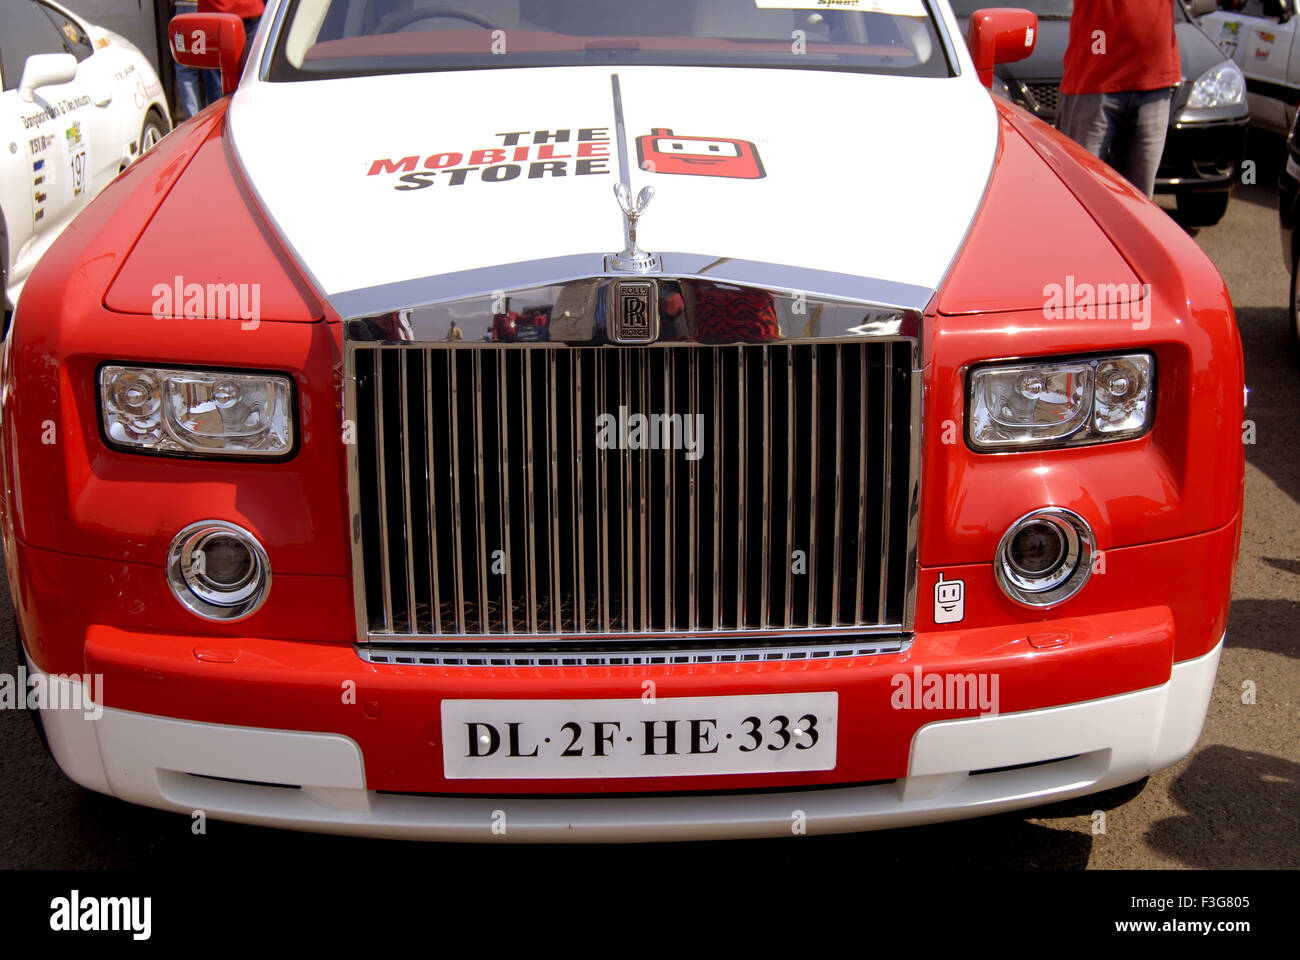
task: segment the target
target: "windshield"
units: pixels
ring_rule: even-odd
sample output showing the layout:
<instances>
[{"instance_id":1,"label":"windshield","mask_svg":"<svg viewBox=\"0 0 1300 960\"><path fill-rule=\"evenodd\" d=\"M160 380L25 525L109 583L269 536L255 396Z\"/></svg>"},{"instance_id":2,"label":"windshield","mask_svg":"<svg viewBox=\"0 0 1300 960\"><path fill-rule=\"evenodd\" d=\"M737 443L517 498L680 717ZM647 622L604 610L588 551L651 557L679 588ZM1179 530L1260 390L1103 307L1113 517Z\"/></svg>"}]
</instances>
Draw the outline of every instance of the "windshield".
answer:
<instances>
[{"instance_id":1,"label":"windshield","mask_svg":"<svg viewBox=\"0 0 1300 960\"><path fill-rule=\"evenodd\" d=\"M1069 20L1073 11L1073 0L1017 0L1013 6L1030 10L1043 20ZM990 0L950 0L955 15L960 18L967 18L978 9L991 6ZM1181 2L1174 2L1175 19L1181 22L1192 20Z\"/></svg>"},{"instance_id":2,"label":"windshield","mask_svg":"<svg viewBox=\"0 0 1300 960\"><path fill-rule=\"evenodd\" d=\"M1073 0L1016 0L1013 6L1029 10L1034 13L1041 19L1069 19L1073 9ZM994 6L989 0L950 0L954 13L961 18L966 18L979 9Z\"/></svg>"},{"instance_id":3,"label":"windshield","mask_svg":"<svg viewBox=\"0 0 1300 960\"><path fill-rule=\"evenodd\" d=\"M933 76L952 76L932 11L924 0L601 0L589 4L564 0L457 0L448 4L428 0L292 0L275 44L269 79L298 80L379 73L563 65L632 65L651 64L809 68Z\"/></svg>"}]
</instances>

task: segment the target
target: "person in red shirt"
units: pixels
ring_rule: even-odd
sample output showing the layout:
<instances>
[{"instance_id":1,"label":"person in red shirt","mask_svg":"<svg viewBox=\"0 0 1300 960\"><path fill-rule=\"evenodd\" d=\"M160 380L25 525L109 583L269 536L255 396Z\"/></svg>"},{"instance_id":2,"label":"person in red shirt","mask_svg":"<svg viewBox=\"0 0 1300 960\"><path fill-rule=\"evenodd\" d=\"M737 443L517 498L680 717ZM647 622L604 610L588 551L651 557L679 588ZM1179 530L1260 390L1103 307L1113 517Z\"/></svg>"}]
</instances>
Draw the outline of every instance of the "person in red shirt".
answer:
<instances>
[{"instance_id":1,"label":"person in red shirt","mask_svg":"<svg viewBox=\"0 0 1300 960\"><path fill-rule=\"evenodd\" d=\"M1057 128L1120 172L1140 190L1151 196L1166 134L1173 91L1182 80L1172 4L1177 0L1075 0L1064 64Z\"/></svg>"}]
</instances>

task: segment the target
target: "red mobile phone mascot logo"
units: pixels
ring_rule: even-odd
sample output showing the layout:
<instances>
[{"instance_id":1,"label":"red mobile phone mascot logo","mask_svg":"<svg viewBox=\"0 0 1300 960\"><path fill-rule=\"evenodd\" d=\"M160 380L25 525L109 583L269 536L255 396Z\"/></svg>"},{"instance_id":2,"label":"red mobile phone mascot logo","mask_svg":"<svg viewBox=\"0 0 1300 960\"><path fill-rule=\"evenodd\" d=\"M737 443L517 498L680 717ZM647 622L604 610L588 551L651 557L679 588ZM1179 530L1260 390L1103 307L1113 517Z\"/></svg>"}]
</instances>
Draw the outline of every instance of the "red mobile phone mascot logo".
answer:
<instances>
[{"instance_id":1,"label":"red mobile phone mascot logo","mask_svg":"<svg viewBox=\"0 0 1300 960\"><path fill-rule=\"evenodd\" d=\"M656 128L651 133L637 138L639 168L658 173L750 179L764 178L765 172L755 145L750 141L734 139L677 136L668 128Z\"/></svg>"}]
</instances>

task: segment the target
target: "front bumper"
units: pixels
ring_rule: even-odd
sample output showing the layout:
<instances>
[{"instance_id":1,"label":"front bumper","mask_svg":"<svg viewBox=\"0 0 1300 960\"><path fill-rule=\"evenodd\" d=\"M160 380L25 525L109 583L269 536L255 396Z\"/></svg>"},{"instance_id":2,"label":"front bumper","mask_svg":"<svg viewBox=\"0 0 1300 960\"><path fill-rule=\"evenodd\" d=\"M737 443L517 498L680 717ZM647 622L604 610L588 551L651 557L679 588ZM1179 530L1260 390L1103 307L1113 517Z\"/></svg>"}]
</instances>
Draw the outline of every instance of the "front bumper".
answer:
<instances>
[{"instance_id":1,"label":"front bumper","mask_svg":"<svg viewBox=\"0 0 1300 960\"><path fill-rule=\"evenodd\" d=\"M1164 149L1157 173L1155 188L1157 192L1212 192L1230 189L1236 178L1244 154L1249 117L1239 119L1197 123L1172 123L1167 132Z\"/></svg>"},{"instance_id":2,"label":"front bumper","mask_svg":"<svg viewBox=\"0 0 1300 960\"><path fill-rule=\"evenodd\" d=\"M344 735L234 726L172 719L112 708L101 710L45 709L42 714L52 753L69 777L83 786L149 807L246 823L352 835L451 841L644 841L786 836L796 832L833 833L904 826L1008 811L1121 786L1172 764L1190 751L1200 734L1223 645L1222 640L1207 655L1175 664L1166 682L1134 692L1072 704L1013 713L937 721L919 727L912 739L906 776L889 782L802 790L593 797L435 796L382 792L367 788L366 766L358 742ZM77 703L66 687L54 703ZM46 677L52 687L71 686L72 680Z\"/></svg>"}]
</instances>

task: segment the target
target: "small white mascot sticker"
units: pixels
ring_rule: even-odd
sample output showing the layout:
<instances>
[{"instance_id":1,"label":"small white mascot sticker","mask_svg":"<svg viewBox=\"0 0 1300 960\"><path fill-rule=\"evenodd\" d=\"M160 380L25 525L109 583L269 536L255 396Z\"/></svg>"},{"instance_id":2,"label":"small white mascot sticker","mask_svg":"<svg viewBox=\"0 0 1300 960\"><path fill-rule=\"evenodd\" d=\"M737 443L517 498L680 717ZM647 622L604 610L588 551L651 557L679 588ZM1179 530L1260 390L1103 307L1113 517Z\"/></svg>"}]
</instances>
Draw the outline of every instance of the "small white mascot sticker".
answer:
<instances>
[{"instance_id":1,"label":"small white mascot sticker","mask_svg":"<svg viewBox=\"0 0 1300 960\"><path fill-rule=\"evenodd\" d=\"M964 580L945 580L941 572L935 587L934 602L934 623L939 624L961 622L964 618Z\"/></svg>"}]
</instances>

